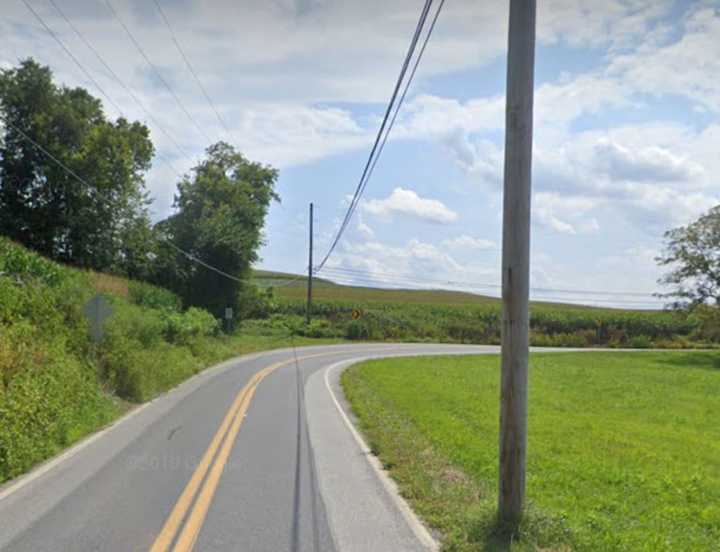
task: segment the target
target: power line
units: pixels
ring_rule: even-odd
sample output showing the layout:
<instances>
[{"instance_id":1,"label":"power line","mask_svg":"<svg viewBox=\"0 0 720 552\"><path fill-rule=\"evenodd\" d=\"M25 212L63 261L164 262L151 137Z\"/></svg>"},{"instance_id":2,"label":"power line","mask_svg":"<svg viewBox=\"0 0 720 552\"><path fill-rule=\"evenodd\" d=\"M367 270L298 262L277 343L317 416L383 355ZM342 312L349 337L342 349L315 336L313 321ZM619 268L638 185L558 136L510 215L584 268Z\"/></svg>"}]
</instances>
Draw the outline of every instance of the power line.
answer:
<instances>
[{"instance_id":1,"label":"power line","mask_svg":"<svg viewBox=\"0 0 720 552\"><path fill-rule=\"evenodd\" d=\"M135 47L158 79L168 91L180 108L208 143L212 143L212 141L202 128L197 121L187 109L180 99L149 58L144 50L130 30L120 17L110 2L110 0L105 0L105 4L113 16L119 23Z\"/></svg>"},{"instance_id":2,"label":"power line","mask_svg":"<svg viewBox=\"0 0 720 552\"><path fill-rule=\"evenodd\" d=\"M423 282L447 285L465 286L479 288L499 289L501 286L499 284L433 279L422 277L406 276L384 272L368 271L360 269L354 269L339 267L325 267L321 272L333 272L341 274L364 276L372 276L375 274L391 278L401 279L412 282L416 280ZM652 293L625 291L614 292L601 290L591 290L530 287L532 291L543 293L548 293L593 295L614 297L619 296L646 297L653 297Z\"/></svg>"},{"instance_id":3,"label":"power line","mask_svg":"<svg viewBox=\"0 0 720 552\"><path fill-rule=\"evenodd\" d=\"M180 248L167 238L164 238L165 242L180 253L193 262L201 265L206 268L219 274L222 276L240 283L248 282L250 280L242 279L225 272L218 268L203 261L194 255Z\"/></svg>"},{"instance_id":4,"label":"power line","mask_svg":"<svg viewBox=\"0 0 720 552\"><path fill-rule=\"evenodd\" d=\"M31 143L64 170L80 182L89 188L91 188L90 184L51 153L21 129L12 123L4 119L3 123L17 132L25 139ZM251 281L250 280L238 278L218 268L203 261L191 253L182 249L176 245L167 237L161 236L162 240L190 260L229 279L242 283Z\"/></svg>"},{"instance_id":5,"label":"power line","mask_svg":"<svg viewBox=\"0 0 720 552\"><path fill-rule=\"evenodd\" d=\"M365 165L361 176L347 211L335 237L332 242L328 251L319 265L319 269L323 267L334 250L342 236L355 210L355 204L359 201L364 185L365 180L377 150L398 93L416 46L421 30L425 23L432 0L426 0L409 47L404 60L390 100L386 109L384 117Z\"/></svg>"},{"instance_id":6,"label":"power line","mask_svg":"<svg viewBox=\"0 0 720 552\"><path fill-rule=\"evenodd\" d=\"M114 102L111 98L94 78L84 65L83 65L45 21L32 7L27 0L22 0L28 9L43 26L48 33L61 47L72 60L75 64L86 76L95 87L108 101L116 110L122 118L127 118L125 114L118 104ZM78 35L84 40L84 39L53 0L49 0L53 5ZM177 174L180 179L182 177L179 172L164 156L160 155L161 160L165 163Z\"/></svg>"},{"instance_id":7,"label":"power line","mask_svg":"<svg viewBox=\"0 0 720 552\"><path fill-rule=\"evenodd\" d=\"M232 142L232 137L228 126L222 117L204 86L199 78L188 57L184 51L176 37L175 33L166 16L158 0L153 0L164 22L170 33L172 41L180 54L185 64L201 91L210 107L213 111L220 124L223 128L229 141Z\"/></svg>"},{"instance_id":8,"label":"power line","mask_svg":"<svg viewBox=\"0 0 720 552\"><path fill-rule=\"evenodd\" d=\"M50 36L54 39L63 50L83 73L86 77L108 101L122 116L122 110L103 89L90 73L79 61L66 46L63 42L27 0L21 0L32 14L45 29Z\"/></svg>"},{"instance_id":9,"label":"power line","mask_svg":"<svg viewBox=\"0 0 720 552\"><path fill-rule=\"evenodd\" d=\"M135 94L132 90L117 74L98 51L85 37L66 15L55 0L48 0L54 7L87 48L91 51L103 66L114 79L128 94L138 106L160 131L167 137L180 153L184 157L188 158L190 157L170 133L163 127ZM181 176L175 168L174 172Z\"/></svg>"},{"instance_id":10,"label":"power line","mask_svg":"<svg viewBox=\"0 0 720 552\"><path fill-rule=\"evenodd\" d=\"M405 57L391 97L385 112L384 117L365 165L360 179L358 183L349 207L334 239L328 251L323 259L318 266L322 268L336 247L346 228L355 209L355 205L359 201L367 175L379 146L389 118L401 87L403 81L416 47L417 43L431 6L433 0L426 0L409 47Z\"/></svg>"},{"instance_id":11,"label":"power line","mask_svg":"<svg viewBox=\"0 0 720 552\"><path fill-rule=\"evenodd\" d=\"M362 196L367 185L373 174L378 161L383 151L409 89L411 85L417 70L444 4L445 0L441 0L422 45L410 74L405 84L403 91L395 108L394 112L376 155L373 160L372 164L364 181L357 200L351 207L352 211L349 215L348 220L352 217L359 204L359 201Z\"/></svg>"},{"instance_id":12,"label":"power line","mask_svg":"<svg viewBox=\"0 0 720 552\"><path fill-rule=\"evenodd\" d=\"M398 289L414 291L426 290L456 292L474 293L468 289L452 290L437 288L418 288L417 283L409 280L390 280L370 277L368 276L359 276L343 274L325 274L324 278L332 278L341 285L359 285L364 287L368 287L381 285L388 286L394 286L394 289ZM643 301L639 300L635 301L619 299L589 299L578 297L569 297L543 296L533 295L533 301L546 302L557 302L568 304L586 306L591 306L597 304L604 305L625 305L642 306L650 308L659 307L663 305L649 301Z\"/></svg>"}]
</instances>

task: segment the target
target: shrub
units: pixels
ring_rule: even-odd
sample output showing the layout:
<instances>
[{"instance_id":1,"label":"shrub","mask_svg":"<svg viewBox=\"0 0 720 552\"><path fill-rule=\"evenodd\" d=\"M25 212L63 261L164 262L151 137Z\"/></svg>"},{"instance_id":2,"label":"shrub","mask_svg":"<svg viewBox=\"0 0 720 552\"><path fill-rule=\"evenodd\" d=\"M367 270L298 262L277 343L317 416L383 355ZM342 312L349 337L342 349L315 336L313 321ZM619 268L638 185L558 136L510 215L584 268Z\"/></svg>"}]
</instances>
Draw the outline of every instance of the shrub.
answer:
<instances>
[{"instance_id":1,"label":"shrub","mask_svg":"<svg viewBox=\"0 0 720 552\"><path fill-rule=\"evenodd\" d=\"M143 282L131 281L128 283L129 297L130 301L134 304L154 309L164 309L172 311L181 311L181 299L171 291Z\"/></svg>"},{"instance_id":2,"label":"shrub","mask_svg":"<svg viewBox=\"0 0 720 552\"><path fill-rule=\"evenodd\" d=\"M237 304L238 310L237 315L240 320L244 320L252 318L267 318L275 309L273 288L268 288L263 290L254 285L244 285L238 293Z\"/></svg>"},{"instance_id":3,"label":"shrub","mask_svg":"<svg viewBox=\"0 0 720 552\"><path fill-rule=\"evenodd\" d=\"M710 342L720 342L720 307L714 307L707 305L697 305L691 313L690 318L696 325L694 333L694 337Z\"/></svg>"},{"instance_id":4,"label":"shrub","mask_svg":"<svg viewBox=\"0 0 720 552\"><path fill-rule=\"evenodd\" d=\"M123 341L107 351L103 359L107 380L117 394L124 399L135 402L141 402L149 399L179 383L196 373L202 364L188 348L177 346L164 342L160 342L150 348L141 348L129 341Z\"/></svg>"},{"instance_id":5,"label":"shrub","mask_svg":"<svg viewBox=\"0 0 720 552\"><path fill-rule=\"evenodd\" d=\"M329 321L321 319L312 319L309 325L306 325L302 330L302 335L307 337L320 338L338 337L338 332L331 325Z\"/></svg>"},{"instance_id":6,"label":"shrub","mask_svg":"<svg viewBox=\"0 0 720 552\"><path fill-rule=\"evenodd\" d=\"M4 378L0 391L0 481L17 475L98 427L110 421L117 414L113 401L101 391L94 369L68 353L62 340L48 341L37 339L37 334L30 339L31 332L4 329L0 337L0 357ZM7 371L7 362L13 370Z\"/></svg>"},{"instance_id":7,"label":"shrub","mask_svg":"<svg viewBox=\"0 0 720 552\"><path fill-rule=\"evenodd\" d=\"M641 335L637 336L631 337L628 343L629 347L634 348L644 349L653 347L653 342L646 336Z\"/></svg>"},{"instance_id":8,"label":"shrub","mask_svg":"<svg viewBox=\"0 0 720 552\"><path fill-rule=\"evenodd\" d=\"M220 329L218 320L208 312L202 309L192 307L183 313L170 313L165 316L165 323L164 336L169 342L177 344L187 344L190 339L195 337L217 335Z\"/></svg>"}]
</instances>

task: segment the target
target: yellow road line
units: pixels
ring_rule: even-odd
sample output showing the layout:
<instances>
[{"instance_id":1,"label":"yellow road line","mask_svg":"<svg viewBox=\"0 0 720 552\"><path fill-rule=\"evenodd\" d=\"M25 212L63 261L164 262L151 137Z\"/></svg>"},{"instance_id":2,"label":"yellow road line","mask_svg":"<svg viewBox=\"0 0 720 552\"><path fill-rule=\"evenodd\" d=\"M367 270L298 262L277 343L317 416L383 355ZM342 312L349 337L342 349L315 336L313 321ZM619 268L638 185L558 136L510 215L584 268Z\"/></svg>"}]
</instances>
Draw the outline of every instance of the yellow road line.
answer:
<instances>
[{"instance_id":1,"label":"yellow road line","mask_svg":"<svg viewBox=\"0 0 720 552\"><path fill-rule=\"evenodd\" d=\"M292 358L271 365L255 373L238 394L230 407L204 455L179 498L149 552L165 552L169 549L181 523L191 505L206 474L211 471L201 490L192 512L188 518L175 547L174 551L190 551L196 540L233 445L258 384L269 374L280 367L293 363L296 359ZM337 352L322 353L300 357L297 361L320 357L337 355ZM214 463L213 459L222 444L222 447Z\"/></svg>"},{"instance_id":2,"label":"yellow road line","mask_svg":"<svg viewBox=\"0 0 720 552\"><path fill-rule=\"evenodd\" d=\"M215 462L201 491L174 548L174 552L190 552L194 546L205 519L213 497L218 485L238 432L257 386L256 383L245 396L245 400L234 421Z\"/></svg>"}]
</instances>

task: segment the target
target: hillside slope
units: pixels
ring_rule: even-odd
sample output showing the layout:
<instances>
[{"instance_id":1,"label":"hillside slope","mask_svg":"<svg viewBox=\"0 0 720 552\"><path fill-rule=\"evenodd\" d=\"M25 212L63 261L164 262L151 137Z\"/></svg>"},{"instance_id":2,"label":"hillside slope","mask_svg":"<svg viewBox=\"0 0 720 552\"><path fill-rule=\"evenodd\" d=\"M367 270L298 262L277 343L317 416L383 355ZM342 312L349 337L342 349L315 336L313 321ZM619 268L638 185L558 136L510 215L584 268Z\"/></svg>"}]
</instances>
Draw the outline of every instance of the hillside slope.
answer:
<instances>
[{"instance_id":1,"label":"hillside slope","mask_svg":"<svg viewBox=\"0 0 720 552\"><path fill-rule=\"evenodd\" d=\"M207 312L196 308L182 310L179 298L167 290L117 277L74 269L50 261L0 236L0 482L18 474L112 420L134 402L145 401L170 388L211 364L232 356L292 343L286 331L269 336L250 334L226 336L220 333L218 321ZM88 324L83 311L87 301L100 293L111 306L112 314L105 324L105 336L98 345L91 343ZM300 344L303 338L292 341Z\"/></svg>"}]
</instances>

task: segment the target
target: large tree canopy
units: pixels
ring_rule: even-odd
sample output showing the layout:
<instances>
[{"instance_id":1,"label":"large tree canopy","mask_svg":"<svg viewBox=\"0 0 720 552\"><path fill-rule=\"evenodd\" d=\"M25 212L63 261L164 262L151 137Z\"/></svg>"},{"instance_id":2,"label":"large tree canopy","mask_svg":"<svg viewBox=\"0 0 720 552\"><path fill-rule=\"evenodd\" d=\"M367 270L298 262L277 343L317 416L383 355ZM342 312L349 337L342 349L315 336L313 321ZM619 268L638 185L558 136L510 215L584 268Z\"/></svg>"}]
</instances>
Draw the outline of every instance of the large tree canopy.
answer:
<instances>
[{"instance_id":1,"label":"large tree canopy","mask_svg":"<svg viewBox=\"0 0 720 552\"><path fill-rule=\"evenodd\" d=\"M176 213L157 225L168 241L197 259L241 280L249 278L251 264L258 259L257 251L262 243L262 228L271 200L280 200L274 190L278 172L273 168L249 161L225 142L220 142L207 149L205 159L193 169L191 174L178 184L178 193L175 199ZM177 291L188 304L206 308L221 317L225 307L241 308L241 295L247 292L247 285L226 277L190 259L167 243L160 248L158 283Z\"/></svg>"},{"instance_id":2,"label":"large tree canopy","mask_svg":"<svg viewBox=\"0 0 720 552\"><path fill-rule=\"evenodd\" d=\"M720 307L720 206L717 206L691 224L671 230L665 233L666 242L664 254L657 259L662 265L671 267L671 271L661 279L660 283L675 288L664 296L676 298L676 306L689 307L704 304L708 304Z\"/></svg>"},{"instance_id":3,"label":"large tree canopy","mask_svg":"<svg viewBox=\"0 0 720 552\"><path fill-rule=\"evenodd\" d=\"M28 59L17 67L0 71L0 200L0 232L54 259L90 268L116 271L143 278L151 240L146 239L151 227L147 212L147 194L144 188L144 174L148 170L154 152L147 126L120 118L113 123L105 118L100 101L81 88L68 88L54 84L50 69Z\"/></svg>"}]
</instances>

